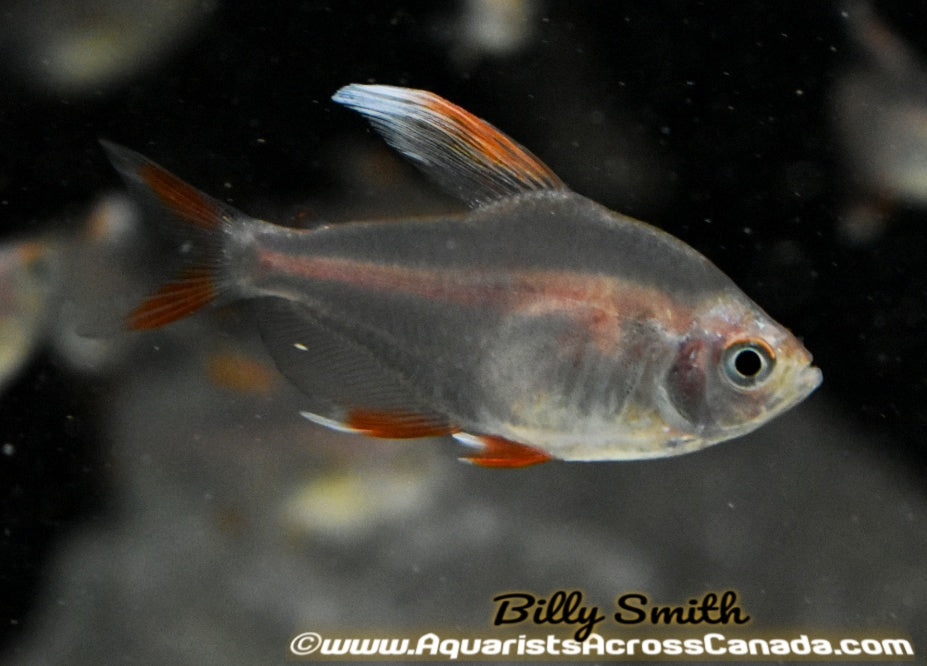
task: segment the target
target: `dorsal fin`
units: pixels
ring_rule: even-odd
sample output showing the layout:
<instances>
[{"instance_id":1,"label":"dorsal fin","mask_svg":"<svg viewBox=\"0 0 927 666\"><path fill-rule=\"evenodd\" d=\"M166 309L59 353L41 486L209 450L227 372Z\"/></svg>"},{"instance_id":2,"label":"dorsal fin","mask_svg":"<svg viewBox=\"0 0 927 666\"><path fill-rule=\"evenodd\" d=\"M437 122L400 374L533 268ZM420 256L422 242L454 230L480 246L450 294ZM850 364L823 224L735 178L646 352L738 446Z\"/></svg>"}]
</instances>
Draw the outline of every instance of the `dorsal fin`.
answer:
<instances>
[{"instance_id":1,"label":"dorsal fin","mask_svg":"<svg viewBox=\"0 0 927 666\"><path fill-rule=\"evenodd\" d=\"M408 158L449 192L473 206L527 191L567 189L553 171L523 147L488 123L429 91L382 85L351 84L340 89L331 99L363 114L391 146Z\"/></svg>"}]
</instances>

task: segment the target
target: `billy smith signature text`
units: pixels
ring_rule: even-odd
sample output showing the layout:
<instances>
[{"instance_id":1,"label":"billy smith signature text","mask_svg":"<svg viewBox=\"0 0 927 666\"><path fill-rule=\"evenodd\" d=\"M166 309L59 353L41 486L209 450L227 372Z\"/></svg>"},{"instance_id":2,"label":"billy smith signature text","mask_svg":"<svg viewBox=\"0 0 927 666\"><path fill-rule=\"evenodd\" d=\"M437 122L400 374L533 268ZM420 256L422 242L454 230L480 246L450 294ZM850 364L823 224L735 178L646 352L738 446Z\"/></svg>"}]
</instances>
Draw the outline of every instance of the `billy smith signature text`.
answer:
<instances>
[{"instance_id":1,"label":"billy smith signature text","mask_svg":"<svg viewBox=\"0 0 927 666\"><path fill-rule=\"evenodd\" d=\"M713 625L744 624L750 621L750 617L738 603L737 593L731 589L719 593L707 592L697 598L689 599L685 605L653 605L647 595L638 592L622 594L615 601L616 611L612 616L615 622L622 625L659 624L691 625L706 624ZM577 590L569 591L557 590L544 599L527 592L514 592L497 595L491 600L497 604L493 622L495 626L517 624L528 621L536 625L577 625L574 637L579 642L587 639L597 624L607 619L597 607L584 603L582 591Z\"/></svg>"}]
</instances>

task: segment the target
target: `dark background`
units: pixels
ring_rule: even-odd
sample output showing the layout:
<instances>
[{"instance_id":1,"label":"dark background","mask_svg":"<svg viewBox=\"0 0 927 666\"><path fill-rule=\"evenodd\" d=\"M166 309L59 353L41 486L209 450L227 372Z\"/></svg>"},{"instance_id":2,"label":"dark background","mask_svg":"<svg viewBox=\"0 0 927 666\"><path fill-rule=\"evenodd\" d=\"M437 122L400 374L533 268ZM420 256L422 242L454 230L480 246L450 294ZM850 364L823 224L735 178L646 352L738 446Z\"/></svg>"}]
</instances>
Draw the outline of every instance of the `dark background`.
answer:
<instances>
[{"instance_id":1,"label":"dark background","mask_svg":"<svg viewBox=\"0 0 927 666\"><path fill-rule=\"evenodd\" d=\"M515 56L463 59L451 56L456 4L426 2L222 2L182 46L149 70L118 84L78 93L41 90L10 71L0 81L0 232L5 236L64 225L85 211L99 191L120 186L96 141L102 136L140 150L200 187L255 213L273 203L356 196L333 171L333 137L371 138L363 121L328 100L345 83L372 81L431 89L494 123L545 160L571 187L617 210L648 220L678 236L712 259L758 303L802 337L825 374L823 390L863 427L886 433L888 445L878 453L906 464L915 480L924 478L927 366L925 211L899 205L884 235L867 245L849 245L837 232L842 206L856 186L847 174L831 125L827 90L854 56L837 5L824 2L542 2L532 40ZM107 507L106 444L99 431L93 383L73 374L47 353L40 353L0 398L0 444L13 443L16 455L0 457L0 625L8 642L29 625L33 597L48 555L60 537ZM927 11L912 1L876 4L881 17L927 59Z\"/></svg>"}]
</instances>

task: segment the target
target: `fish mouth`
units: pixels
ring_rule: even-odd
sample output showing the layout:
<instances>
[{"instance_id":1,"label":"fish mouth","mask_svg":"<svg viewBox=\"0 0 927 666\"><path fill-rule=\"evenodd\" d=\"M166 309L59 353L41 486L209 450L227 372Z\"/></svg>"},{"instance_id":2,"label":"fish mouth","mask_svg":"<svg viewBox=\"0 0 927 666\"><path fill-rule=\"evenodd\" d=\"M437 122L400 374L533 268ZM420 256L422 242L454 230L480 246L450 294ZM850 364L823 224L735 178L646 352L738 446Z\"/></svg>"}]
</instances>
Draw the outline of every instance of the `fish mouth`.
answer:
<instances>
[{"instance_id":1,"label":"fish mouth","mask_svg":"<svg viewBox=\"0 0 927 666\"><path fill-rule=\"evenodd\" d=\"M810 364L797 369L792 382L794 388L791 392L791 395L784 400L778 411L781 412L787 410L801 402L820 386L823 380L823 372L817 367Z\"/></svg>"},{"instance_id":2,"label":"fish mouth","mask_svg":"<svg viewBox=\"0 0 927 666\"><path fill-rule=\"evenodd\" d=\"M806 396L820 386L823 380L823 373L818 367L809 365L802 369L799 382L803 389L803 395Z\"/></svg>"},{"instance_id":3,"label":"fish mouth","mask_svg":"<svg viewBox=\"0 0 927 666\"><path fill-rule=\"evenodd\" d=\"M823 373L819 368L809 364L794 368L784 379L782 386L788 386L781 395L781 399L771 406L769 412L770 418L787 411L801 402L811 394L823 382Z\"/></svg>"},{"instance_id":4,"label":"fish mouth","mask_svg":"<svg viewBox=\"0 0 927 666\"><path fill-rule=\"evenodd\" d=\"M797 361L791 371L792 378L790 380L794 386L794 401L791 401L791 406L802 400L809 395L820 386L823 380L823 375L822 370L812 364L813 358L810 352L806 348L801 347L800 352L795 360Z\"/></svg>"}]
</instances>

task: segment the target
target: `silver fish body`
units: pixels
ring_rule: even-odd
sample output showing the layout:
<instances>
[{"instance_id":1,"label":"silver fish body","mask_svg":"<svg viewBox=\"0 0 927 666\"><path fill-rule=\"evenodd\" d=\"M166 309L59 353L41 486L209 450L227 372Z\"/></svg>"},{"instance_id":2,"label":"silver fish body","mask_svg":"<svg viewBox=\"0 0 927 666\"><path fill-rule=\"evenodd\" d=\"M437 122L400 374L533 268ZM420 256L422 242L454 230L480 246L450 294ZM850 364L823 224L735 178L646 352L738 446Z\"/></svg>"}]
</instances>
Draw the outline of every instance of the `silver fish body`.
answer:
<instances>
[{"instance_id":1,"label":"silver fish body","mask_svg":"<svg viewBox=\"0 0 927 666\"><path fill-rule=\"evenodd\" d=\"M693 249L661 230L611 211L569 190L540 161L489 125L430 93L380 86L348 86L335 98L367 115L390 143L474 207L468 214L428 219L344 223L303 232L252 219L202 194L131 151L108 145L112 160L130 183L143 184L202 237L184 273L143 304L131 317L133 328L158 326L185 315L213 299L260 299L263 338L282 372L306 393L308 419L385 438L449 434L480 448L469 459L488 466L517 466L554 458L569 460L616 460L676 455L749 432L806 397L820 382L821 374L800 342L747 298L720 270Z\"/></svg>"}]
</instances>

